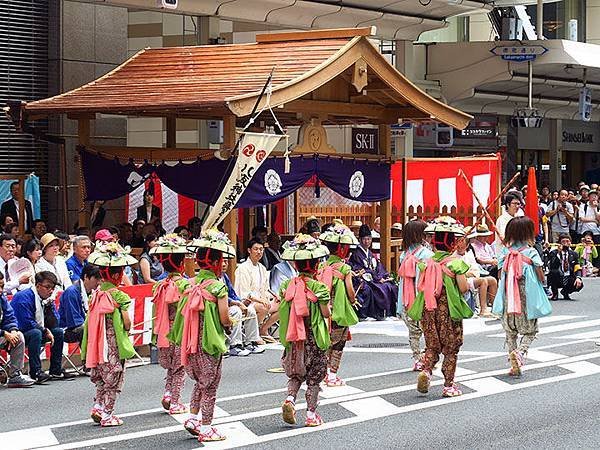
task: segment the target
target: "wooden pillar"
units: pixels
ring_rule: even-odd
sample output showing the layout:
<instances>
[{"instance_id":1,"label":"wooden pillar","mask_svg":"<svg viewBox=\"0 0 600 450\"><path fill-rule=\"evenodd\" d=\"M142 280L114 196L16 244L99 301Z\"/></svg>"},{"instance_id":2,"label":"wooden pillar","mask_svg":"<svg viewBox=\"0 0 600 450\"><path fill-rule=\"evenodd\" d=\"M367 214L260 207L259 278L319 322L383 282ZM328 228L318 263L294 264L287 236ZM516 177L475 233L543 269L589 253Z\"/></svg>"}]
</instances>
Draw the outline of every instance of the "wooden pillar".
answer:
<instances>
[{"instance_id":1,"label":"wooden pillar","mask_svg":"<svg viewBox=\"0 0 600 450\"><path fill-rule=\"evenodd\" d=\"M381 256L380 255L381 261L385 268L390 272L397 270L391 267L391 207L392 203L390 194L390 198L381 202L380 210L381 224L380 238ZM379 125L379 138L380 154L389 159L391 158L391 142L390 125Z\"/></svg>"},{"instance_id":2,"label":"wooden pillar","mask_svg":"<svg viewBox=\"0 0 600 450\"><path fill-rule=\"evenodd\" d=\"M166 118L166 148L176 148L176 134L177 130L176 117L170 116Z\"/></svg>"},{"instance_id":3,"label":"wooden pillar","mask_svg":"<svg viewBox=\"0 0 600 450\"><path fill-rule=\"evenodd\" d=\"M236 142L236 116L230 115L223 118L223 145L225 150L233 150ZM224 230L228 235L231 241L233 248L237 250L238 213L238 209L232 209L224 220ZM237 264L237 258L230 259L228 270L228 275L233 281L233 277Z\"/></svg>"},{"instance_id":4,"label":"wooden pillar","mask_svg":"<svg viewBox=\"0 0 600 450\"><path fill-rule=\"evenodd\" d=\"M78 223L80 227L89 226L89 216L87 213L85 206L85 191L82 167L81 158L78 158L78 169L79 174L78 187ZM78 120L78 139L79 145L85 146L89 146L90 142L90 118L82 118Z\"/></svg>"}]
</instances>

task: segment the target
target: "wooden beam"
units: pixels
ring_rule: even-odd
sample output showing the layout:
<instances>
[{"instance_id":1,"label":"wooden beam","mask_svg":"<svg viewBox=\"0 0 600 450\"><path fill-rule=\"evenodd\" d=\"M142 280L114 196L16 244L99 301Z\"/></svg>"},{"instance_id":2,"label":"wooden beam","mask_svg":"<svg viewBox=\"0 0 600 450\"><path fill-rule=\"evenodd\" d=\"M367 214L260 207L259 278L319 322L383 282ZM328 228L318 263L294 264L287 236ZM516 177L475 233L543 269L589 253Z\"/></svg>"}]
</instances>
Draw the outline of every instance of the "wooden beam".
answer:
<instances>
[{"instance_id":1,"label":"wooden beam","mask_svg":"<svg viewBox=\"0 0 600 450\"><path fill-rule=\"evenodd\" d=\"M176 120L177 120L175 116L170 116L166 118L166 148L176 148L176 135L177 129Z\"/></svg>"},{"instance_id":2,"label":"wooden beam","mask_svg":"<svg viewBox=\"0 0 600 450\"><path fill-rule=\"evenodd\" d=\"M387 271L392 272L398 268L391 268L391 215L392 211L391 204L391 195L389 199L381 202L380 213L380 230L381 240L380 244L381 252L381 261ZM384 156L389 159L391 158L391 142L390 125L379 125L379 141L380 153Z\"/></svg>"},{"instance_id":3,"label":"wooden beam","mask_svg":"<svg viewBox=\"0 0 600 450\"><path fill-rule=\"evenodd\" d=\"M223 147L229 149L233 149L236 141L236 117L232 115L224 117L223 124ZM238 209L232 209L225 218L224 223L224 230L228 235L231 241L233 248L237 250L238 213ZM231 280L234 282L234 276L237 265L237 258L231 258L228 268L228 274Z\"/></svg>"},{"instance_id":4,"label":"wooden beam","mask_svg":"<svg viewBox=\"0 0 600 450\"><path fill-rule=\"evenodd\" d=\"M173 161L182 160L189 160L197 158L206 159L214 158L214 150L208 149L181 149L169 147L165 148L146 147L106 146L95 145L89 148L98 152L120 158L131 158L139 160L147 160L151 162L169 160Z\"/></svg>"},{"instance_id":5,"label":"wooden beam","mask_svg":"<svg viewBox=\"0 0 600 450\"><path fill-rule=\"evenodd\" d=\"M78 172L79 176L78 185L78 223L79 227L89 226L89 216L87 213L85 206L85 191L83 174L81 158L78 158ZM90 119L78 119L78 144L87 147L90 145Z\"/></svg>"},{"instance_id":6,"label":"wooden beam","mask_svg":"<svg viewBox=\"0 0 600 450\"><path fill-rule=\"evenodd\" d=\"M361 36L372 36L376 34L376 29L375 25L370 27L356 28L328 29L307 31L291 32L264 34L257 34L256 39L256 43L284 42L289 41L314 40L330 39L349 38Z\"/></svg>"}]
</instances>

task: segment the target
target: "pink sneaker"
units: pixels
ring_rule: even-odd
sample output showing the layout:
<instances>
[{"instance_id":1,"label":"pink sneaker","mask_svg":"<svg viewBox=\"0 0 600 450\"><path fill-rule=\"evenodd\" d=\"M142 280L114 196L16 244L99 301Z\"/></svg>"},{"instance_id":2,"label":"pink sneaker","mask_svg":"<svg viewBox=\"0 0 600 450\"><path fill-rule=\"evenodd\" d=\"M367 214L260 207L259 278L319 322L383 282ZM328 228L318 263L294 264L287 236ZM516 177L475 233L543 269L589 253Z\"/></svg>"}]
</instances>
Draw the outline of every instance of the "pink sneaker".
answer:
<instances>
[{"instance_id":1,"label":"pink sneaker","mask_svg":"<svg viewBox=\"0 0 600 450\"><path fill-rule=\"evenodd\" d=\"M459 396L463 394L462 392L454 382L451 386L444 386L442 394L443 397L455 397Z\"/></svg>"},{"instance_id":2,"label":"pink sneaker","mask_svg":"<svg viewBox=\"0 0 600 450\"><path fill-rule=\"evenodd\" d=\"M206 433L199 433L198 436L198 441L200 442L221 441L226 439L226 437L218 432L216 428L211 426L210 430Z\"/></svg>"},{"instance_id":3,"label":"pink sneaker","mask_svg":"<svg viewBox=\"0 0 600 450\"><path fill-rule=\"evenodd\" d=\"M200 430L201 424L199 420L195 418L188 418L184 423L184 427L188 432L194 436L198 436L200 434Z\"/></svg>"},{"instance_id":4,"label":"pink sneaker","mask_svg":"<svg viewBox=\"0 0 600 450\"><path fill-rule=\"evenodd\" d=\"M428 371L422 370L419 374L417 378L417 391L421 393L428 393L428 392L430 385L431 379L431 375Z\"/></svg>"},{"instance_id":5,"label":"pink sneaker","mask_svg":"<svg viewBox=\"0 0 600 450\"><path fill-rule=\"evenodd\" d=\"M168 394L164 394L162 398L161 403L164 409L168 411L170 408L171 400L171 396Z\"/></svg>"},{"instance_id":6,"label":"pink sneaker","mask_svg":"<svg viewBox=\"0 0 600 450\"><path fill-rule=\"evenodd\" d=\"M169 414L172 415L187 413L188 412L188 408L184 405L180 403L171 403L169 410Z\"/></svg>"},{"instance_id":7,"label":"pink sneaker","mask_svg":"<svg viewBox=\"0 0 600 450\"><path fill-rule=\"evenodd\" d=\"M343 380L338 376L336 374L335 378L332 379L328 377L326 377L325 381L325 385L328 387L335 387L344 386L345 384L344 380Z\"/></svg>"},{"instance_id":8,"label":"pink sneaker","mask_svg":"<svg viewBox=\"0 0 600 450\"><path fill-rule=\"evenodd\" d=\"M120 426L124 423L123 422L120 418L114 415L109 416L109 417L102 419L100 423L101 427L109 427Z\"/></svg>"},{"instance_id":9,"label":"pink sneaker","mask_svg":"<svg viewBox=\"0 0 600 450\"><path fill-rule=\"evenodd\" d=\"M420 360L416 360L414 363L413 368L413 372L419 372L423 370L424 369L424 365L422 361Z\"/></svg>"},{"instance_id":10,"label":"pink sneaker","mask_svg":"<svg viewBox=\"0 0 600 450\"><path fill-rule=\"evenodd\" d=\"M312 418L306 418L305 425L307 427L315 427L319 426L323 424L323 420L319 415L315 413L315 416Z\"/></svg>"},{"instance_id":11,"label":"pink sneaker","mask_svg":"<svg viewBox=\"0 0 600 450\"><path fill-rule=\"evenodd\" d=\"M93 407L91 411L90 416L95 423L101 423L102 418L103 410L99 408Z\"/></svg>"}]
</instances>

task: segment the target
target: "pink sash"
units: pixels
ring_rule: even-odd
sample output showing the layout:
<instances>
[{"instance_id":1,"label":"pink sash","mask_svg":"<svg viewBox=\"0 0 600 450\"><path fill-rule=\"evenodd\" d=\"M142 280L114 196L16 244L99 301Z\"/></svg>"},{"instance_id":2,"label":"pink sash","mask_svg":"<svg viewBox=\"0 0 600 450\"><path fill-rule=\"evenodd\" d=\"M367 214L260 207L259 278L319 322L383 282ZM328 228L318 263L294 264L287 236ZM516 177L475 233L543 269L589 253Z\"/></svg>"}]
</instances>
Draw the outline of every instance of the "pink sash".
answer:
<instances>
[{"instance_id":1,"label":"pink sash","mask_svg":"<svg viewBox=\"0 0 600 450\"><path fill-rule=\"evenodd\" d=\"M437 307L437 300L441 294L443 286L443 274L455 279L455 274L445 265L457 257L448 256L439 262L438 262L431 258L427 260L426 267L421 276L419 282L419 290L424 292L425 305L425 309L429 311L435 310Z\"/></svg>"},{"instance_id":2,"label":"pink sash","mask_svg":"<svg viewBox=\"0 0 600 450\"><path fill-rule=\"evenodd\" d=\"M502 271L503 270L506 274L505 281L505 289L507 301L507 313L512 314L522 314L520 291L518 284L519 280L523 277L523 263L532 264L532 260L521 253L526 247L523 247L517 250L511 249L505 259ZM509 295L510 290L512 290L512 295Z\"/></svg>"},{"instance_id":3,"label":"pink sash","mask_svg":"<svg viewBox=\"0 0 600 450\"><path fill-rule=\"evenodd\" d=\"M345 264L342 262L337 262L331 265L325 264L323 268L319 271L316 277L317 280L323 283L327 286L328 290L331 291L334 276L335 277L342 280L346 277L341 273L340 269Z\"/></svg>"},{"instance_id":4,"label":"pink sash","mask_svg":"<svg viewBox=\"0 0 600 450\"><path fill-rule=\"evenodd\" d=\"M112 313L119 305L113 300L110 294L112 290L106 291L96 290L92 295L88 315L88 326L86 363L86 367L91 368L95 368L98 364L107 363L105 356L108 350L105 346L106 340L106 314Z\"/></svg>"},{"instance_id":5,"label":"pink sash","mask_svg":"<svg viewBox=\"0 0 600 450\"><path fill-rule=\"evenodd\" d=\"M309 316L309 311L307 301L310 301L314 303L318 300L316 296L311 290L307 288L305 280L300 277L294 277L291 280L285 292L284 300L291 302L290 307L290 312L286 340L290 342L306 341L306 331L303 318Z\"/></svg>"},{"instance_id":6,"label":"pink sash","mask_svg":"<svg viewBox=\"0 0 600 450\"><path fill-rule=\"evenodd\" d=\"M152 301L155 305L155 312L156 316L154 329L153 333L157 335L157 346L160 348L164 348L169 347L170 343L166 337L170 330L169 311L169 304L177 303L180 299L179 291L177 286L171 277L169 277L158 284Z\"/></svg>"},{"instance_id":7,"label":"pink sash","mask_svg":"<svg viewBox=\"0 0 600 450\"><path fill-rule=\"evenodd\" d=\"M197 353L199 346L199 332L200 320L199 313L205 310L204 301L216 302L217 298L206 289L217 281L214 279L208 279L199 284L194 284L191 288L187 290L188 300L183 309L182 313L184 320L181 344L181 361L185 367L188 363L188 355Z\"/></svg>"},{"instance_id":8,"label":"pink sash","mask_svg":"<svg viewBox=\"0 0 600 450\"><path fill-rule=\"evenodd\" d=\"M415 256L416 252L420 249L420 246L411 252L406 251L406 255L399 267L398 272L398 276L402 278L403 282L402 295L403 304L405 309L409 309L413 304L415 299L415 286L417 271L417 264L419 260Z\"/></svg>"}]
</instances>

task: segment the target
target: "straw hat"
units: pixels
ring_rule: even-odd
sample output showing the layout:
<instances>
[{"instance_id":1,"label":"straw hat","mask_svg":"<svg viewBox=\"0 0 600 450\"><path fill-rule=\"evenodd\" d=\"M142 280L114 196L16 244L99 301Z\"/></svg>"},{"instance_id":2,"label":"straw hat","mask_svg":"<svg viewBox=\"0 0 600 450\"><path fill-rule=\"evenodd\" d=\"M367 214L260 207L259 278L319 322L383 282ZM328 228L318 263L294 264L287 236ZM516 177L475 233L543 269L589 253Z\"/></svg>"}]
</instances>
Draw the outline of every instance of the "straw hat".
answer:
<instances>
[{"instance_id":1,"label":"straw hat","mask_svg":"<svg viewBox=\"0 0 600 450\"><path fill-rule=\"evenodd\" d=\"M168 234L158 238L156 246L150 249L149 254L168 254L177 253L184 254L189 253L185 239L176 234Z\"/></svg>"},{"instance_id":2,"label":"straw hat","mask_svg":"<svg viewBox=\"0 0 600 450\"><path fill-rule=\"evenodd\" d=\"M59 241L58 237L51 233L47 233L42 236L40 240L42 248L42 253L48 245L54 241Z\"/></svg>"},{"instance_id":3,"label":"straw hat","mask_svg":"<svg viewBox=\"0 0 600 450\"><path fill-rule=\"evenodd\" d=\"M403 227L401 223L397 222L396 221L393 225L392 223L391 229L395 230L402 231Z\"/></svg>"},{"instance_id":4,"label":"straw hat","mask_svg":"<svg viewBox=\"0 0 600 450\"><path fill-rule=\"evenodd\" d=\"M425 229L425 233L432 234L438 232L452 233L458 236L464 236L465 232L464 227L455 219L449 216L439 216L430 222Z\"/></svg>"},{"instance_id":5,"label":"straw hat","mask_svg":"<svg viewBox=\"0 0 600 450\"><path fill-rule=\"evenodd\" d=\"M358 228L362 226L362 221L356 220L351 223L350 228Z\"/></svg>"},{"instance_id":6,"label":"straw hat","mask_svg":"<svg viewBox=\"0 0 600 450\"><path fill-rule=\"evenodd\" d=\"M345 244L354 245L358 245L358 241L353 232L349 228L342 224L336 224L330 227L319 236L319 240L327 242Z\"/></svg>"},{"instance_id":7,"label":"straw hat","mask_svg":"<svg viewBox=\"0 0 600 450\"><path fill-rule=\"evenodd\" d=\"M225 258L232 258L236 256L236 253L227 234L213 227L205 232L202 232L200 238L194 239L191 244L188 245L188 248L192 248L195 250L198 248L210 248L216 250L221 251Z\"/></svg>"},{"instance_id":8,"label":"straw hat","mask_svg":"<svg viewBox=\"0 0 600 450\"><path fill-rule=\"evenodd\" d=\"M291 241L287 241L283 246L282 259L294 261L320 258L329 255L329 250L325 246L321 244L320 240L305 234L299 234Z\"/></svg>"},{"instance_id":9,"label":"straw hat","mask_svg":"<svg viewBox=\"0 0 600 450\"><path fill-rule=\"evenodd\" d=\"M468 239L474 238L478 236L489 236L493 234L489 229L487 225L485 224L479 224L474 228L476 229L471 229L469 234L467 236Z\"/></svg>"},{"instance_id":10,"label":"straw hat","mask_svg":"<svg viewBox=\"0 0 600 450\"><path fill-rule=\"evenodd\" d=\"M133 265L138 263L137 259L130 255L130 247L121 248L121 245L116 242L109 242L97 241L96 243L94 252L92 252L88 258L88 263L104 267L121 267Z\"/></svg>"}]
</instances>

